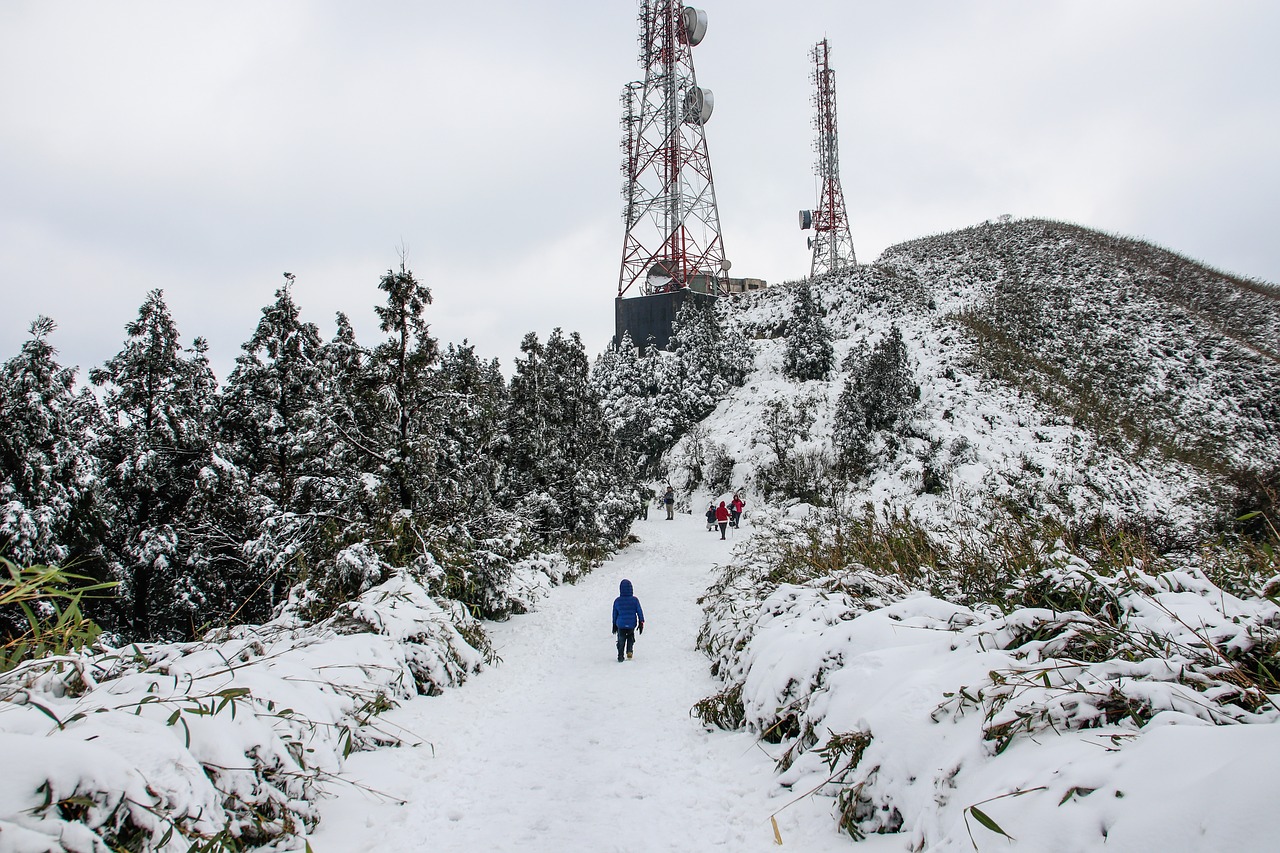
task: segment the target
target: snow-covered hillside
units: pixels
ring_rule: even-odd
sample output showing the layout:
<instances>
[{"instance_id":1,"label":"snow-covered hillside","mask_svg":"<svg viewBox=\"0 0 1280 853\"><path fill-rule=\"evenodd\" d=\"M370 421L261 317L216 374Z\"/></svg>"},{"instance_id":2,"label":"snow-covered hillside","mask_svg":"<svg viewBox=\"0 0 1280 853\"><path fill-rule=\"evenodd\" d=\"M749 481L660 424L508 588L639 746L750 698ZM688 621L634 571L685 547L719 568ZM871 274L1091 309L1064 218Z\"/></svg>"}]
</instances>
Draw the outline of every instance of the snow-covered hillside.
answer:
<instances>
[{"instance_id":1,"label":"snow-covered hillside","mask_svg":"<svg viewBox=\"0 0 1280 853\"><path fill-rule=\"evenodd\" d=\"M866 501L901 505L936 523L981 509L1073 519L1119 518L1173 536L1190 536L1222 520L1233 478L1275 471L1280 459L1280 289L1223 275L1152 247L1063 224L1031 220L975 228L892 247L876 264L813 283L812 289L833 335L837 365L852 349L881 341L893 326L900 329L921 397L903 430L881 437L870 474L857 488ZM718 441L736 462L732 482L760 494L771 489L759 476L778 455L762 435L769 404L807 408L812 426L795 431L793 452L832 456L832 418L845 374L836 370L829 381L794 382L781 369L793 288L784 286L736 298L728 316L753 342L756 370L670 456L675 479L688 482L690 442Z\"/></svg>"}]
</instances>

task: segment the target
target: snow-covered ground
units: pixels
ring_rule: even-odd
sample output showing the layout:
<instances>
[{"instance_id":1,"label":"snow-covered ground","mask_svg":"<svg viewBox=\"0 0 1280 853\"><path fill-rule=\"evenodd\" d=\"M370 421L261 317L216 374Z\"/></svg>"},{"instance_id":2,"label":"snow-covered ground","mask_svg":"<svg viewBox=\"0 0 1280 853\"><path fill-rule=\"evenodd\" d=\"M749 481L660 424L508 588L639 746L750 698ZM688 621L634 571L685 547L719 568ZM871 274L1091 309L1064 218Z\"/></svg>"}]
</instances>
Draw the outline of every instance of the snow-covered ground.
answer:
<instances>
[{"instance_id":1,"label":"snow-covered ground","mask_svg":"<svg viewBox=\"0 0 1280 853\"><path fill-rule=\"evenodd\" d=\"M1279 644L1280 610L1272 601L1231 597L1189 570L1102 579L1065 554L1053 589L1105 588L1119 615L1121 651L1075 657L1095 620L1082 611L968 609L857 571L837 583L782 584L760 600L748 589L711 594L706 614L698 603L722 564L755 560L766 537L751 541L751 508L744 528L723 541L696 515L636 522L637 543L573 585L548 588L536 611L488 628L502 662L488 667L420 588L394 578L322 625L260 629L217 643L141 646L129 657L87 654L9 685L0 717L0 853L107 853L104 832L150 836L152 849L181 853L194 836L255 829L251 814L274 808L278 851L337 853L432 851L762 851L776 848L772 816L786 849L827 853L863 851L1198 851L1275 849L1269 800L1280 781L1280 694L1266 696L1218 657L1231 649L1267 654ZM705 622L721 676L740 685L748 732L708 729L689 709L724 688L695 643ZM622 578L633 581L647 618L634 660L618 664L607 622ZM836 829L837 794L856 798L861 828L901 829L857 844ZM789 713L799 734L764 744L758 734ZM862 737L858 761L822 754L838 734L847 746ZM369 746L399 739L403 745L344 755L344 743Z\"/></svg>"},{"instance_id":2,"label":"snow-covered ground","mask_svg":"<svg viewBox=\"0 0 1280 853\"><path fill-rule=\"evenodd\" d=\"M491 628L501 663L442 696L418 699L386 714L383 721L413 732L420 745L351 755L343 776L372 790L348 786L320 805L321 824L309 841L315 853L451 851L747 851L776 849L770 817L774 812L785 847L798 851L849 851L852 840L836 832L829 799L804 797L779 786L772 759L752 734L709 731L689 713L691 705L721 688L694 644L703 613L697 603L714 570L751 531L747 523L723 542L697 517L679 513L672 522L657 511L633 528L640 540L575 585L557 588L535 611ZM633 661L617 664L609 623L612 602L622 578L631 578L648 620ZM902 841L879 837L859 850L899 850Z\"/></svg>"}]
</instances>

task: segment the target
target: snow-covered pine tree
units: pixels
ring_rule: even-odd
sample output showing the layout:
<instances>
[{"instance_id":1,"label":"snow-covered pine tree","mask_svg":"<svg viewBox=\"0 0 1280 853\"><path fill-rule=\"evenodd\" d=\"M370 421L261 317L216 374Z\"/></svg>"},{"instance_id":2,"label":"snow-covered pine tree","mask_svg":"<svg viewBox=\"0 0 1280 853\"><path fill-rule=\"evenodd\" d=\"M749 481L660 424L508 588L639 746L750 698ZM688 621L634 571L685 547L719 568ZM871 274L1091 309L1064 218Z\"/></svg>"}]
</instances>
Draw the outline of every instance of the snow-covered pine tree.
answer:
<instances>
[{"instance_id":1,"label":"snow-covered pine tree","mask_svg":"<svg viewBox=\"0 0 1280 853\"><path fill-rule=\"evenodd\" d=\"M833 417L832 439L837 471L846 477L862 473L867 467L870 434L863 402L866 366L871 352L864 341L854 346L841 364L844 379Z\"/></svg>"},{"instance_id":2,"label":"snow-covered pine tree","mask_svg":"<svg viewBox=\"0 0 1280 853\"><path fill-rule=\"evenodd\" d=\"M376 516L382 480L374 473L383 462L372 449L375 445L375 389L369 366L369 353L357 340L350 320L344 312L337 312L335 336L323 346L320 356L321 407L316 439L322 450L315 479L308 490L308 502L319 516L341 523L347 529L371 524Z\"/></svg>"},{"instance_id":3,"label":"snow-covered pine tree","mask_svg":"<svg viewBox=\"0 0 1280 853\"><path fill-rule=\"evenodd\" d=\"M600 546L612 542L633 518L636 510L635 487L617 467L614 438L604 418L597 393L590 380L588 362L578 333L566 336L557 328L544 347L532 332L523 341L510 388L508 471L508 489L511 500L549 544L573 543Z\"/></svg>"},{"instance_id":4,"label":"snow-covered pine tree","mask_svg":"<svg viewBox=\"0 0 1280 853\"><path fill-rule=\"evenodd\" d=\"M509 404L506 430L509 438L504 455L504 501L529 520L540 534L545 535L552 529L556 514L553 498L548 491L548 458L554 438L551 433L552 415L548 410L553 401L549 399L551 380L546 362L546 350L534 332L528 332L522 340L520 348L522 355L516 357L508 395Z\"/></svg>"},{"instance_id":5,"label":"snow-covered pine tree","mask_svg":"<svg viewBox=\"0 0 1280 853\"><path fill-rule=\"evenodd\" d=\"M787 338L783 366L783 374L798 381L825 380L830 376L834 361L832 336L816 305L808 280L799 282L796 286L790 319L787 326Z\"/></svg>"},{"instance_id":6,"label":"snow-covered pine tree","mask_svg":"<svg viewBox=\"0 0 1280 853\"><path fill-rule=\"evenodd\" d=\"M659 350L651 341L642 350L639 363L641 376L646 378L644 405L647 412L647 425L642 446L645 450L646 464L643 473L656 476L662 454L677 442L686 427L687 417L679 407L680 363L676 358Z\"/></svg>"},{"instance_id":7,"label":"snow-covered pine tree","mask_svg":"<svg viewBox=\"0 0 1280 853\"><path fill-rule=\"evenodd\" d=\"M288 285L277 290L275 302L263 308L261 318L252 336L243 345L223 394L221 433L230 446L233 459L249 476L254 493L269 501L274 511L291 512L298 510L299 480L311 474L310 461L319 449L314 444L317 409L321 395L320 356L323 345L316 324L303 322Z\"/></svg>"},{"instance_id":8,"label":"snow-covered pine tree","mask_svg":"<svg viewBox=\"0 0 1280 853\"><path fill-rule=\"evenodd\" d=\"M21 354L7 361L0 370L0 480L0 555L22 565L75 563L79 572L100 570L97 461L90 451L90 436L100 426L100 413L93 394L75 389L76 368L64 368L55 361L56 351L47 339L57 327L52 319L40 316L30 326L31 338L23 344Z\"/></svg>"},{"instance_id":9,"label":"snow-covered pine tree","mask_svg":"<svg viewBox=\"0 0 1280 853\"><path fill-rule=\"evenodd\" d=\"M753 353L740 334L725 323L724 308L718 303L707 307L691 300L682 305L673 324L669 348L675 359L676 368L673 387L664 388L658 405L668 407L676 414L676 425L681 434L692 424L704 419L732 387L741 385L752 365Z\"/></svg>"},{"instance_id":10,"label":"snow-covered pine tree","mask_svg":"<svg viewBox=\"0 0 1280 853\"><path fill-rule=\"evenodd\" d=\"M320 459L331 447L326 434L322 380L322 344L317 326L303 322L288 285L277 290L275 302L263 308L259 323L250 339L243 346L224 392L220 432L231 460L247 476L252 519L243 550L252 585L235 596L243 602L242 618L261 619L269 614L293 578L287 568L301 556L315 557L317 519L310 509L319 492Z\"/></svg>"},{"instance_id":11,"label":"snow-covered pine tree","mask_svg":"<svg viewBox=\"0 0 1280 853\"><path fill-rule=\"evenodd\" d=\"M374 307L386 338L370 351L359 345L346 315L338 314L338 333L322 350L320 366L323 402L316 435L324 453L317 457L315 478L308 483L307 498L323 546L304 555L304 607L315 616L377 584L388 566L402 566L422 575L439 574L430 546L432 509L439 495L435 467L438 461L441 397L434 368L439 353L424 316L432 294L401 261L399 270L387 270L378 283L386 302Z\"/></svg>"},{"instance_id":12,"label":"snow-covered pine tree","mask_svg":"<svg viewBox=\"0 0 1280 853\"><path fill-rule=\"evenodd\" d=\"M438 381L446 415L440 423L437 498L433 511L442 521L469 520L480 526L492 526L485 520L494 511L495 493L499 483L501 450L508 439L503 428L506 411L507 386L496 359L483 361L477 357L474 347L465 341L460 345L449 344L440 362Z\"/></svg>"},{"instance_id":13,"label":"snow-covered pine tree","mask_svg":"<svg viewBox=\"0 0 1280 853\"><path fill-rule=\"evenodd\" d=\"M648 413L644 404L647 383L641 373L639 353L629 334L624 332L621 341L609 346L597 357L592 369L592 382L600 392L602 412L619 440L637 448L645 431Z\"/></svg>"},{"instance_id":14,"label":"snow-covered pine tree","mask_svg":"<svg viewBox=\"0 0 1280 853\"><path fill-rule=\"evenodd\" d=\"M386 295L386 304L375 307L381 330L389 336L371 352L368 361L377 408L373 425L375 445L372 449L380 462L394 505L391 509L413 512L429 494L437 450L434 427L439 398L433 370L439 356L437 341L429 333L424 311L432 300L428 287L417 280L402 260L399 271L388 270L377 285Z\"/></svg>"},{"instance_id":15,"label":"snow-covered pine tree","mask_svg":"<svg viewBox=\"0 0 1280 853\"><path fill-rule=\"evenodd\" d=\"M382 579L384 563L373 543L387 541L388 517L396 511L387 486L386 411L380 403L369 351L358 342L347 314L337 312L335 336L323 345L318 354L319 402L308 422L307 442L320 451L307 462L310 474L298 481L296 495L302 517L272 521L248 547L251 554L281 544L286 550L276 558L290 562L288 578L303 581L295 591L300 598L295 604L304 614L319 618L331 614L333 606L354 597Z\"/></svg>"},{"instance_id":16,"label":"snow-covered pine tree","mask_svg":"<svg viewBox=\"0 0 1280 853\"><path fill-rule=\"evenodd\" d=\"M863 401L868 427L873 430L886 430L894 428L919 399L920 389L913 377L908 360L908 353L899 328L895 324L877 346L873 348L866 364Z\"/></svg>"},{"instance_id":17,"label":"snow-covered pine tree","mask_svg":"<svg viewBox=\"0 0 1280 853\"><path fill-rule=\"evenodd\" d=\"M215 384L199 345L193 358L183 354L177 330L159 289L149 292L136 319L126 325L127 338L121 351L89 375L94 384L103 387L108 420L100 446L110 509L108 541L122 581L119 628L135 638L190 637L199 612L220 593L217 577L193 577L186 564L193 544L180 536L189 521L189 505L199 486L200 473L214 463L211 427Z\"/></svg>"},{"instance_id":18,"label":"snow-covered pine tree","mask_svg":"<svg viewBox=\"0 0 1280 853\"><path fill-rule=\"evenodd\" d=\"M566 336L558 327L547 341L546 352L548 371L552 380L551 393L559 405L553 406L551 422L561 472L552 475L553 494L560 509L560 523L571 542L614 543L633 519L637 506L630 477L618 469L615 439L602 414L598 392L591 382L589 364L581 338L576 331Z\"/></svg>"},{"instance_id":19,"label":"snow-covered pine tree","mask_svg":"<svg viewBox=\"0 0 1280 853\"><path fill-rule=\"evenodd\" d=\"M842 366L846 376L836 408L833 425L833 442L839 468L847 475L857 475L868 467L872 433L894 428L919 398L920 391L911 374L905 343L898 328L894 325L881 341L870 351L863 345L852 350Z\"/></svg>"},{"instance_id":20,"label":"snow-covered pine tree","mask_svg":"<svg viewBox=\"0 0 1280 853\"><path fill-rule=\"evenodd\" d=\"M620 464L638 476L648 471L650 465L656 460L670 433L670 418L659 414L655 409L662 376L668 369L655 348L649 347L642 355L629 336L625 331L618 345L608 347L598 356L592 370L592 383L601 396L601 410L613 433L619 449Z\"/></svg>"},{"instance_id":21,"label":"snow-covered pine tree","mask_svg":"<svg viewBox=\"0 0 1280 853\"><path fill-rule=\"evenodd\" d=\"M193 419L190 465L195 472L194 488L176 524L179 550L186 556L173 588L164 592L179 624L172 634L197 635L202 627L227 625L234 615L240 621L261 621L269 615L269 608L249 601L261 584L261 574L245 563L244 549L254 527L251 514L248 476L228 458L230 454L217 440L217 426L222 405L216 378L209 363L207 341L197 336L182 364L187 374L184 389L199 420Z\"/></svg>"}]
</instances>

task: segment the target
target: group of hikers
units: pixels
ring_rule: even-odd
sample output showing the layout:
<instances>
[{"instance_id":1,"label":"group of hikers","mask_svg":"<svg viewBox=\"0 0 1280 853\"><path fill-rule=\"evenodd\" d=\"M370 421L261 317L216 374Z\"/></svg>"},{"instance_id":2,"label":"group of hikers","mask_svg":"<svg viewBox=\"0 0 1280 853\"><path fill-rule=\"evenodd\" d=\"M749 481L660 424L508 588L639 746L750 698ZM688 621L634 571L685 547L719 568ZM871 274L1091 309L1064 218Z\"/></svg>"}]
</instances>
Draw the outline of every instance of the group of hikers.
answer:
<instances>
[{"instance_id":1,"label":"group of hikers","mask_svg":"<svg viewBox=\"0 0 1280 853\"><path fill-rule=\"evenodd\" d=\"M735 492L730 501L720 501L718 507L714 500L710 502L706 512L707 531L711 531L718 528L721 534L721 539L725 539L728 527L738 528L745 504L740 492ZM666 520L674 520L676 496L672 486L667 485L664 493L658 500L666 508ZM643 516L647 518L647 510Z\"/></svg>"},{"instance_id":2,"label":"group of hikers","mask_svg":"<svg viewBox=\"0 0 1280 853\"><path fill-rule=\"evenodd\" d=\"M745 504L739 493L735 492L731 501L726 505L726 501L721 501L718 506L712 500L706 512L707 530L711 531L718 528L721 534L721 540L726 539L726 532L728 527L738 528L740 520Z\"/></svg>"}]
</instances>

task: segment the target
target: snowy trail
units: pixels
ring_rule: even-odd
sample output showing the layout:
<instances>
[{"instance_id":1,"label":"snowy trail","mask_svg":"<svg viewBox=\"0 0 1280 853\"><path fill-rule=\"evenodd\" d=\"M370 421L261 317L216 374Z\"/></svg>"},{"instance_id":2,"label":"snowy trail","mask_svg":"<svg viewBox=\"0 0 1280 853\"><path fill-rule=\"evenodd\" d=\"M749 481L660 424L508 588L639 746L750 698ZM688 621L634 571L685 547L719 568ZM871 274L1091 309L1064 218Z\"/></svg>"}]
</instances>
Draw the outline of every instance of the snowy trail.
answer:
<instances>
[{"instance_id":1,"label":"snowy trail","mask_svg":"<svg viewBox=\"0 0 1280 853\"><path fill-rule=\"evenodd\" d=\"M335 799L322 802L322 824L310 841L315 853L430 851L611 851L776 850L768 817L796 797L773 781L772 763L747 734L708 731L688 713L694 703L719 688L694 644L701 615L696 599L704 591L716 563L728 560L736 531L724 543L698 519L679 514L673 522L656 515L634 527L640 541L575 585L555 589L537 612L494 626L493 635L503 663L440 697L419 699L385 716L427 742L420 746L352 755L345 776L406 801L402 806L344 786ZM829 802L810 798L786 809L777 817L787 848L813 851L849 851L850 840L837 834L829 817ZM635 660L617 664L609 623L611 605L622 577L631 578L646 614L646 632L637 640Z\"/></svg>"}]
</instances>

